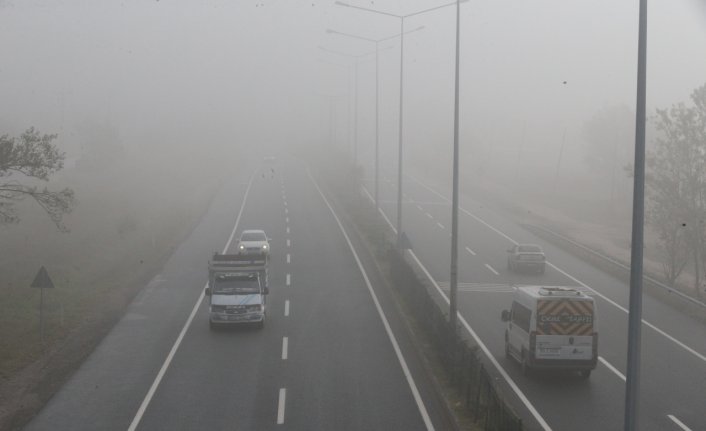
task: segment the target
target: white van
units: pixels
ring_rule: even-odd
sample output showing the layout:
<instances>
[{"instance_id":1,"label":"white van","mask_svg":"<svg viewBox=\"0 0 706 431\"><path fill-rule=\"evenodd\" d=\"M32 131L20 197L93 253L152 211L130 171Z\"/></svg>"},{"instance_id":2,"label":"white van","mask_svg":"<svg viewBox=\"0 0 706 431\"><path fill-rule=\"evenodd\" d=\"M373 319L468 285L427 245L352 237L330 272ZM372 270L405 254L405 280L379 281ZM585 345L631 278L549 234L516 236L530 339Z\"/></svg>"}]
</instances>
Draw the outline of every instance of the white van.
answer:
<instances>
[{"instance_id":1,"label":"white van","mask_svg":"<svg viewBox=\"0 0 706 431\"><path fill-rule=\"evenodd\" d=\"M596 319L594 299L577 290L569 287L524 286L518 287L510 310L502 310L502 320L508 324L505 333L505 357L516 359L521 364L524 375L530 368L543 368L573 370L579 371L582 377L588 378L598 362L597 345L598 335L595 329Z\"/></svg>"}]
</instances>

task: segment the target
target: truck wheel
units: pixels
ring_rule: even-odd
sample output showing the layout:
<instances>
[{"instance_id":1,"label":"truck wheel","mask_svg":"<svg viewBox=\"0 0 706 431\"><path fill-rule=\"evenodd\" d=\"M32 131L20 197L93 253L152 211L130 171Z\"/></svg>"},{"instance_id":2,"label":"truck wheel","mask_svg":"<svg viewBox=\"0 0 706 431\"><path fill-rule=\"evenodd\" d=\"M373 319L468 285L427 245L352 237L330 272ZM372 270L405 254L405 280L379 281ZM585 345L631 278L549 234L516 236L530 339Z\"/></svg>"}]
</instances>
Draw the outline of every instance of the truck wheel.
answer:
<instances>
[{"instance_id":1,"label":"truck wheel","mask_svg":"<svg viewBox=\"0 0 706 431\"><path fill-rule=\"evenodd\" d=\"M591 370L590 369L588 370L583 370L579 371L579 374L582 379L587 379L589 378L591 374Z\"/></svg>"}]
</instances>

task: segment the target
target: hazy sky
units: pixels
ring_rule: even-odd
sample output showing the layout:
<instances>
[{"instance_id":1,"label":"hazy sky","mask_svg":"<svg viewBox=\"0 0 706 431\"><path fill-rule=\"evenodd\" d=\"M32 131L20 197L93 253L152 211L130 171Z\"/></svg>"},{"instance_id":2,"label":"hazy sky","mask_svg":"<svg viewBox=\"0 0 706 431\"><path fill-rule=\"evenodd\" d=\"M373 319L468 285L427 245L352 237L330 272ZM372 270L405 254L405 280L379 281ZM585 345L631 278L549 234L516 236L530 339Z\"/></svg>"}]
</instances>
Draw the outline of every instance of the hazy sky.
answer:
<instances>
[{"instance_id":1,"label":"hazy sky","mask_svg":"<svg viewBox=\"0 0 706 431\"><path fill-rule=\"evenodd\" d=\"M111 122L128 141L159 137L188 145L295 143L328 136L330 99L323 95L334 95L339 137L351 112L352 60L322 52L318 45L357 55L370 51L375 45L325 34L326 27L377 39L399 32L399 20L332 5L334 1L264 0L255 1L131 0L123 1L59 0L7 0L0 2L0 99L0 128L14 134L30 125L61 133L67 142L82 121ZM462 134L514 148L523 126L541 151L554 149L564 127L576 136L584 120L603 107L618 104L634 106L638 1L608 0L472 0L462 5ZM454 14L452 7L407 19L407 28L426 27L407 37L405 46L405 136L413 147L447 145L451 137ZM648 108L663 107L686 99L693 88L706 83L706 8L703 0L653 0L649 2ZM382 45L380 65L382 137L391 146L396 139L399 47L396 39ZM368 150L373 134L374 56L362 57L359 69L359 135ZM349 1L354 4L403 14L445 3L434 0Z\"/></svg>"}]
</instances>

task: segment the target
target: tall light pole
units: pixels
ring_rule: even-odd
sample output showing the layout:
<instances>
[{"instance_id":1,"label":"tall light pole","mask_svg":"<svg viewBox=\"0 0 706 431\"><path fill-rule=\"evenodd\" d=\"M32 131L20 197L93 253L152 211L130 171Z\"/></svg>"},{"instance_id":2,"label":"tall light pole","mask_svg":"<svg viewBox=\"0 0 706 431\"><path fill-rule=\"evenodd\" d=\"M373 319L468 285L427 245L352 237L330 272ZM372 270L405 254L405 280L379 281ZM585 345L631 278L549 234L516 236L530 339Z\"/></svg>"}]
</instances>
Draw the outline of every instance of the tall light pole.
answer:
<instances>
[{"instance_id":1,"label":"tall light pole","mask_svg":"<svg viewBox=\"0 0 706 431\"><path fill-rule=\"evenodd\" d=\"M403 231L402 220L403 170L403 88L404 43L404 25L405 19L411 17L429 12L449 6L457 5L458 1L445 4L404 15L400 15L363 7L353 5L340 1L335 2L336 5L342 6L387 16L396 18L400 20L400 78L399 107L398 156L398 176L397 211L397 222L396 226L397 234L397 243L398 247L402 246Z\"/></svg>"},{"instance_id":2,"label":"tall light pole","mask_svg":"<svg viewBox=\"0 0 706 431\"><path fill-rule=\"evenodd\" d=\"M375 43L375 52L376 56L375 65L375 153L374 162L375 166L374 171L374 197L376 210L379 210L379 45L381 42L388 41L401 35L398 34L378 39L369 38L361 36L329 29L325 30L328 34L332 34L349 37L361 40ZM421 30L425 26L421 26L406 33L410 33Z\"/></svg>"},{"instance_id":3,"label":"tall light pole","mask_svg":"<svg viewBox=\"0 0 706 431\"><path fill-rule=\"evenodd\" d=\"M452 208L451 258L450 271L449 317L449 327L453 334L456 334L457 320L457 301L458 279L457 275L458 257L458 218L459 196L459 160L459 96L460 42L460 0L456 0L456 36L455 59L455 73L454 118L453 162Z\"/></svg>"},{"instance_id":4,"label":"tall light pole","mask_svg":"<svg viewBox=\"0 0 706 431\"><path fill-rule=\"evenodd\" d=\"M630 282L627 361L624 427L625 431L632 431L637 430L640 365L642 310L642 282L643 260L644 222L645 145L646 99L646 49L647 27L647 0L640 0L639 8L638 54L635 148L634 161L634 176Z\"/></svg>"}]
</instances>

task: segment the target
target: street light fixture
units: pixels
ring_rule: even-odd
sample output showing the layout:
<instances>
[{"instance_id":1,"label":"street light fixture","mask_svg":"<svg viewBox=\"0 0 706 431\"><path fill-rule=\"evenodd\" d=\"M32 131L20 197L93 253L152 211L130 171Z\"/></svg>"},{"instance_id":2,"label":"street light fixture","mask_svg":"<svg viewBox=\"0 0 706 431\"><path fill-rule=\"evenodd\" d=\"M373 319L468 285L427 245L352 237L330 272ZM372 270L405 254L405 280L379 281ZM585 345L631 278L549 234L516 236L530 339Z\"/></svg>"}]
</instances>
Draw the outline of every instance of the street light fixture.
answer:
<instances>
[{"instance_id":1,"label":"street light fixture","mask_svg":"<svg viewBox=\"0 0 706 431\"><path fill-rule=\"evenodd\" d=\"M379 39L375 39L329 29L327 29L325 33L348 37L370 42L375 43L375 52L376 56L375 67L375 150L374 197L377 212L379 209L379 44L382 42L387 41L400 36L400 34L397 34ZM407 32L407 34L424 29L424 26L420 26Z\"/></svg>"},{"instance_id":2,"label":"street light fixture","mask_svg":"<svg viewBox=\"0 0 706 431\"><path fill-rule=\"evenodd\" d=\"M400 249L404 246L403 241L402 219L403 173L403 89L403 69L404 61L403 57L404 51L404 23L406 18L412 17L467 1L468 0L457 0L456 2L448 3L404 15L395 14L374 9L352 5L348 3L337 0L334 4L344 7L365 11L396 18L400 20L400 68L399 125L398 137L399 141L398 146L398 185L397 208L397 245Z\"/></svg>"}]
</instances>

